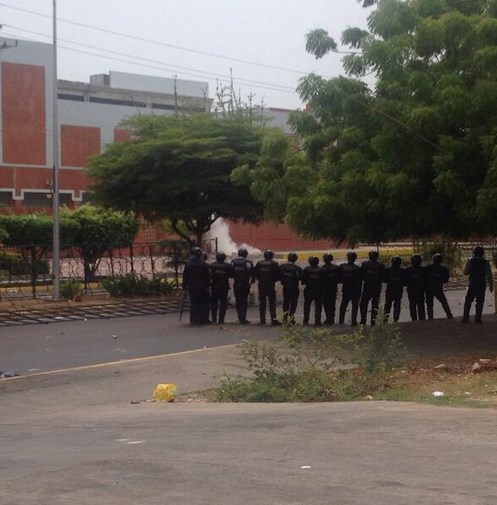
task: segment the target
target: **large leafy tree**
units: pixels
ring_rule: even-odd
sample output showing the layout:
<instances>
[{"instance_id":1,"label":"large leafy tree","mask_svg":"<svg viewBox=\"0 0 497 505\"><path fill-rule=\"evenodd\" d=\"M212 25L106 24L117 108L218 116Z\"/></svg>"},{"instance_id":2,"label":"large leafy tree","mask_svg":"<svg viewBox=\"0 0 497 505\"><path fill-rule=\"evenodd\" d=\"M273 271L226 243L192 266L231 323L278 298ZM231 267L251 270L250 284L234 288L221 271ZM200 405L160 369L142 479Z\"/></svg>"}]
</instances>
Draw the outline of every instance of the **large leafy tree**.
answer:
<instances>
[{"instance_id":1,"label":"large leafy tree","mask_svg":"<svg viewBox=\"0 0 497 505\"><path fill-rule=\"evenodd\" d=\"M257 222L261 217L261 207L246 188L232 183L230 177L234 168L241 165L252 166L258 159L261 143L261 133L242 118L231 117L218 119L210 115L196 115L183 117L145 116L133 118L127 124L134 137L130 143L114 143L101 155L93 158L89 164L88 173L93 181L92 189L95 201L111 208L135 211L150 220L168 218L174 231L188 241L200 244L204 233L210 230L212 223L219 217Z\"/></svg>"},{"instance_id":2,"label":"large leafy tree","mask_svg":"<svg viewBox=\"0 0 497 505\"><path fill-rule=\"evenodd\" d=\"M47 257L53 246L53 221L51 217L45 214L36 214L32 215L6 215L0 216L0 228L6 231L2 242L6 247L15 248L18 252L21 266L29 266L33 293L33 297L36 297L36 279L45 265L48 269ZM72 247L76 236L79 232L79 223L67 216L62 216L59 223L60 231L60 247L64 250Z\"/></svg>"},{"instance_id":3,"label":"large leafy tree","mask_svg":"<svg viewBox=\"0 0 497 505\"><path fill-rule=\"evenodd\" d=\"M287 219L297 230L310 236L369 241L438 234L458 238L495 232L495 218L497 205L497 0L379 0L363 2L365 6L374 6L368 18L368 30L349 28L342 33L341 43L350 49L343 61L347 76L329 80L311 74L299 84L299 94L309 105L308 110L293 115L294 130L303 137L303 153L315 176L306 191L290 192L284 204ZM307 50L319 58L339 48L339 44L324 30L314 30L307 35ZM374 90L360 80L369 74L374 76ZM286 174L279 178L285 185Z\"/></svg>"},{"instance_id":4,"label":"large leafy tree","mask_svg":"<svg viewBox=\"0 0 497 505\"><path fill-rule=\"evenodd\" d=\"M90 282L94 277L102 258L105 253L112 253L112 249L131 246L139 229L139 221L133 213L111 210L89 204L85 204L73 210L65 208L62 212L62 218L69 221L74 222L78 225L78 230L73 239L73 245L83 261L85 282Z\"/></svg>"}]
</instances>

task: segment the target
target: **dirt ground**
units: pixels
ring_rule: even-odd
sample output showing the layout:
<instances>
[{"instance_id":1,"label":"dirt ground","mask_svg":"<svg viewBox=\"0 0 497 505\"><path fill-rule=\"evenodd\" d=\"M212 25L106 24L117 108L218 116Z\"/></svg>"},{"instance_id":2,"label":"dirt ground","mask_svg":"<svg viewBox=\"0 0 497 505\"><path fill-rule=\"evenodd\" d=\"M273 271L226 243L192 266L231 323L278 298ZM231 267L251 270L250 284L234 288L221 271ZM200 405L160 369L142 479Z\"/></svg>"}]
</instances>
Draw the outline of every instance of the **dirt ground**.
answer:
<instances>
[{"instance_id":1,"label":"dirt ground","mask_svg":"<svg viewBox=\"0 0 497 505\"><path fill-rule=\"evenodd\" d=\"M414 358L443 357L447 356L472 358L477 359L484 358L493 359L497 357L497 315L492 314L483 316L483 324L477 325L472 321L467 324L461 323L461 318L455 318L451 320L443 319L437 319L430 321L423 321L400 323L403 340L407 345L410 355Z\"/></svg>"}]
</instances>

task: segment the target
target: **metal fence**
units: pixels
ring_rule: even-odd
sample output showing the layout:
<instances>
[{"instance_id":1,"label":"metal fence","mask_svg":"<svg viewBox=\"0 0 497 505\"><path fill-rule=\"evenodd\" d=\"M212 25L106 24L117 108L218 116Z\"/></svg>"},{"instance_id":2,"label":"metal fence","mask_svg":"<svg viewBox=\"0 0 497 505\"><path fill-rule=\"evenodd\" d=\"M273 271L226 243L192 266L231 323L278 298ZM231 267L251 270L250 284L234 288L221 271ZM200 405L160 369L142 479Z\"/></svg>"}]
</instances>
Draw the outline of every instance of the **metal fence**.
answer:
<instances>
[{"instance_id":1,"label":"metal fence","mask_svg":"<svg viewBox=\"0 0 497 505\"><path fill-rule=\"evenodd\" d=\"M84 284L85 291L89 294L103 291L100 281L114 277L132 275L154 280L158 278L166 279L178 286L184 263L190 250L187 242L167 240L158 243L134 244L128 247L107 249L100 257L82 257L81 252L75 249L63 251L60 261L60 272L61 280L77 280ZM0 297L30 297L51 296L53 275L51 252L34 244L20 247L10 247L0 246Z\"/></svg>"}]
</instances>

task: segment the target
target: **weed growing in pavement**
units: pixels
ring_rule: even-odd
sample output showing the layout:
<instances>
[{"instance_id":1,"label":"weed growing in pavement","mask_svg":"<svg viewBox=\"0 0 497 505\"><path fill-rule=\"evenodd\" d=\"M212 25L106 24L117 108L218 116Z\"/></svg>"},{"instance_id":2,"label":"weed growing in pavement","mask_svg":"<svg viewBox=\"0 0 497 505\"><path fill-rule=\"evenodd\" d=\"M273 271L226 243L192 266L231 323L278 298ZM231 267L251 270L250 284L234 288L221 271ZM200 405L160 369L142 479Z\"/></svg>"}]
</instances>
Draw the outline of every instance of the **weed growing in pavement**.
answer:
<instances>
[{"instance_id":1,"label":"weed growing in pavement","mask_svg":"<svg viewBox=\"0 0 497 505\"><path fill-rule=\"evenodd\" d=\"M380 309L376 319L376 324L366 332L362 326L355 335L355 343L357 354L357 363L363 372L364 375L369 376L381 375L397 368L402 365L402 356L406 349L401 339L400 332L400 328L398 324L387 319Z\"/></svg>"},{"instance_id":2,"label":"weed growing in pavement","mask_svg":"<svg viewBox=\"0 0 497 505\"><path fill-rule=\"evenodd\" d=\"M83 291L83 284L74 279L69 279L67 280L63 280L60 285L60 291L62 298L74 301L77 297L81 295Z\"/></svg>"},{"instance_id":3,"label":"weed growing in pavement","mask_svg":"<svg viewBox=\"0 0 497 505\"><path fill-rule=\"evenodd\" d=\"M296 402L319 401L341 401L358 399L371 394L379 389L384 388L389 371L399 365L402 346L397 324L386 322L383 317L378 317L378 324L369 331L362 328L352 334L336 334L327 329L315 329L293 325L286 326L280 341L277 345L254 341L244 341L241 345L242 357L246 365L246 375L225 375L221 380L221 386L216 390L217 399L221 401L248 402Z\"/></svg>"}]
</instances>

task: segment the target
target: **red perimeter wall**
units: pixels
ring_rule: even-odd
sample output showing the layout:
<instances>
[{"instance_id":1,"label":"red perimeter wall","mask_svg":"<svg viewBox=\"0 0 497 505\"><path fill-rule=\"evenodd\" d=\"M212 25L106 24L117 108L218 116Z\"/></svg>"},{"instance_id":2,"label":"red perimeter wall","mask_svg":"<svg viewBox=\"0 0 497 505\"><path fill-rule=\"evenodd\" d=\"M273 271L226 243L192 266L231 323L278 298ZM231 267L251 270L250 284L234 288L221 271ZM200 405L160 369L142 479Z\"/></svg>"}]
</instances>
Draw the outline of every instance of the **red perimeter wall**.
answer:
<instances>
[{"instance_id":1,"label":"red perimeter wall","mask_svg":"<svg viewBox=\"0 0 497 505\"><path fill-rule=\"evenodd\" d=\"M287 225L265 222L259 225L255 225L236 223L230 223L230 234L232 239L239 245L245 243L261 250L270 249L277 251L322 250L330 249L337 247L335 242L324 240L314 241L299 238Z\"/></svg>"}]
</instances>

